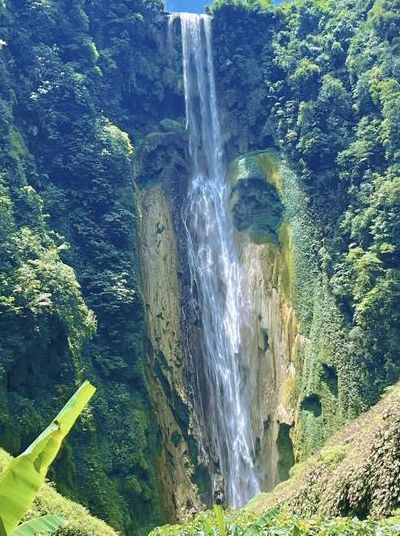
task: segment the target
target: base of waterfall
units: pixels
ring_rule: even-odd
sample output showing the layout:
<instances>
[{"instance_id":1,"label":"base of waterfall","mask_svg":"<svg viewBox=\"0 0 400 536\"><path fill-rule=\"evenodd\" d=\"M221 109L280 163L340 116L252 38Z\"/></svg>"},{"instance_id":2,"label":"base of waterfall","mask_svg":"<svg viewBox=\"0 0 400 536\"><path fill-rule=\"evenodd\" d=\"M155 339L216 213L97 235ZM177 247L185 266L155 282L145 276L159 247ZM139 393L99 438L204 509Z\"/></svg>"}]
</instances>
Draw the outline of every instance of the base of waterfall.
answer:
<instances>
[{"instance_id":1,"label":"base of waterfall","mask_svg":"<svg viewBox=\"0 0 400 536\"><path fill-rule=\"evenodd\" d=\"M267 536L278 534L284 536L321 534L338 535L347 534L364 536L368 534L392 535L400 533L400 385L398 382L378 404L346 426L336 435L316 454L305 461L294 466L289 480L277 486L273 492L256 496L242 510L231 510L224 513L225 535L246 536L262 535ZM167 526L155 529L150 536L193 536L223 534L215 510L200 513L190 522L184 525Z\"/></svg>"}]
</instances>

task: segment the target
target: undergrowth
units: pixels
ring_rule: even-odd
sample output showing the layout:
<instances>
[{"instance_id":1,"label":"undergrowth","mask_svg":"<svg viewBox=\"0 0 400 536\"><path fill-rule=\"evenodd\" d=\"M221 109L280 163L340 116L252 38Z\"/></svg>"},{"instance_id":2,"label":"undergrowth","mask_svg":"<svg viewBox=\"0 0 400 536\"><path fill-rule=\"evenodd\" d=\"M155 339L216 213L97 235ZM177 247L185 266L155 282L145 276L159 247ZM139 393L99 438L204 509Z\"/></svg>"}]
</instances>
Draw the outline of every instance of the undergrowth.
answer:
<instances>
[{"instance_id":1,"label":"undergrowth","mask_svg":"<svg viewBox=\"0 0 400 536\"><path fill-rule=\"evenodd\" d=\"M223 525L218 521L218 513L209 511L201 513L191 522L185 525L167 526L155 529L149 536L388 536L400 534L400 516L378 521L343 518L330 519L316 516L308 518L304 518L289 514L282 510L272 509L257 520L245 510L231 511L225 511Z\"/></svg>"}]
</instances>

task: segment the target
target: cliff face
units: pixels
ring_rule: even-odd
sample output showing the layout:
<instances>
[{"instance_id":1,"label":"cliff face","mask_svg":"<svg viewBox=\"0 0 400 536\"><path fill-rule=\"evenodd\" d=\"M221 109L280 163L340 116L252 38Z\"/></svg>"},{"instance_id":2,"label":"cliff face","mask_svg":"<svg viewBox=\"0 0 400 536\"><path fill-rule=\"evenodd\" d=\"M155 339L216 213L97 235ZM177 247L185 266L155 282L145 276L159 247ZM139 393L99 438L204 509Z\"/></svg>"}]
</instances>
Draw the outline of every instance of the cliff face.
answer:
<instances>
[{"instance_id":1,"label":"cliff face","mask_svg":"<svg viewBox=\"0 0 400 536\"><path fill-rule=\"evenodd\" d=\"M347 533L356 536L379 533L388 536L398 533L400 520L398 508L400 503L399 488L399 385L395 385L376 406L344 427L340 433L334 435L318 453L293 468L289 480L277 486L271 494L263 493L256 497L241 511L228 511L223 514L228 532L242 535L253 533L265 536L276 533L290 535L295 530L298 534L310 536L316 533L340 536ZM211 511L199 514L191 522L184 525L161 527L152 531L151 536L172 536L199 535L218 526L215 513Z\"/></svg>"},{"instance_id":2,"label":"cliff face","mask_svg":"<svg viewBox=\"0 0 400 536\"><path fill-rule=\"evenodd\" d=\"M356 414L377 401L385 386L394 383L399 375L397 343L400 331L397 312L399 244L392 218L398 211L397 179L398 133L392 107L399 97L398 75L392 60L398 45L394 36L399 24L396 2L376 2L356 3L343 0L334 4L308 1L279 11L221 2L214 9L215 56L221 114L228 152L232 160L239 154L274 147L286 162L283 174L282 202L290 236L292 267L292 292L290 301L295 310L301 342L295 377L295 425L291 432L296 458L303 458L320 447L324 440ZM244 225L242 206L237 202L235 210L239 229L245 227L253 240L259 240L253 230L258 213L253 207L250 220ZM264 217L258 233L270 235L268 217ZM244 192L246 203L260 195L250 188ZM387 191L387 208L382 205L382 191ZM388 136L379 135L385 124Z\"/></svg>"},{"instance_id":3,"label":"cliff face","mask_svg":"<svg viewBox=\"0 0 400 536\"><path fill-rule=\"evenodd\" d=\"M181 325L181 299L178 278L178 259L176 241L169 203L161 186L155 186L141 193L141 205L142 219L140 228L143 253L141 266L143 281L143 294L148 315L147 320L151 348L147 368L148 379L161 431L163 447L158 461L158 465L164 489L164 498L170 518L182 519L199 509L200 503L193 479L195 470L191 456L188 440L191 416L191 405L188 394L187 369L182 342Z\"/></svg>"},{"instance_id":4,"label":"cliff face","mask_svg":"<svg viewBox=\"0 0 400 536\"><path fill-rule=\"evenodd\" d=\"M189 346L193 349L201 338L199 325L191 308L189 270L186 254L186 237L182 217L190 171L187 140L178 115L160 123L159 127L142 141L136 155L136 183L140 192L140 222L138 235L141 249L142 290L145 302L149 342L148 379L161 430L162 446L160 467L165 491L164 498L169 514L180 519L200 506L200 498L210 503L210 486L207 468L209 454L202 451L203 443L194 408L196 404L192 387L193 374ZM251 363L249 380L253 395L251 406L255 445L259 462L258 470L265 489L270 489L287 476L294 459L291 431L294 424L297 400L295 366L300 370L301 337L294 307L295 276L291 225L285 207L285 189L289 188L283 176L287 168L272 149L238 156L229 167L232 213L236 228L242 274L241 291L252 311L252 322L247 328L244 343ZM170 25L167 42L171 65L179 72L181 61L180 37L175 25Z\"/></svg>"},{"instance_id":5,"label":"cliff face","mask_svg":"<svg viewBox=\"0 0 400 536\"><path fill-rule=\"evenodd\" d=\"M399 385L395 385L376 406L356 419L331 438L321 451L304 463L294 467L289 481L280 485L270 494L261 495L249 504L248 510L260 513L270 507L283 506L289 511L298 515L308 516L317 514L325 516L357 516L360 520L370 516L376 519L397 514L400 502L399 487L399 404L400 396Z\"/></svg>"},{"instance_id":6,"label":"cliff face","mask_svg":"<svg viewBox=\"0 0 400 536\"><path fill-rule=\"evenodd\" d=\"M153 132L143 142L138 155L137 177L140 221L138 237L141 249L141 261L142 291L145 305L149 341L148 358L146 365L147 377L160 429L161 439L161 450L158 457L157 466L161 479L164 508L170 519L183 520L200 509L201 503L195 480L198 464L194 434L194 418L188 383L188 364L185 354L182 313L183 289L181 283L183 266L179 250L182 245L181 205L188 179L187 148L182 127L174 123L168 123L178 132Z\"/></svg>"},{"instance_id":7,"label":"cliff face","mask_svg":"<svg viewBox=\"0 0 400 536\"><path fill-rule=\"evenodd\" d=\"M248 335L248 350L250 354L253 387L252 416L256 447L259 458L259 471L263 478L263 489L270 489L287 476L293 461L293 447L289 432L294 422L296 401L295 376L299 363L301 344L299 326L293 306L293 253L291 249L290 226L288 221L284 219L282 165L276 153L268 150L241 155L228 167L231 187L231 204L237 231L243 275L244 295L249 302L252 312L252 325Z\"/></svg>"}]
</instances>

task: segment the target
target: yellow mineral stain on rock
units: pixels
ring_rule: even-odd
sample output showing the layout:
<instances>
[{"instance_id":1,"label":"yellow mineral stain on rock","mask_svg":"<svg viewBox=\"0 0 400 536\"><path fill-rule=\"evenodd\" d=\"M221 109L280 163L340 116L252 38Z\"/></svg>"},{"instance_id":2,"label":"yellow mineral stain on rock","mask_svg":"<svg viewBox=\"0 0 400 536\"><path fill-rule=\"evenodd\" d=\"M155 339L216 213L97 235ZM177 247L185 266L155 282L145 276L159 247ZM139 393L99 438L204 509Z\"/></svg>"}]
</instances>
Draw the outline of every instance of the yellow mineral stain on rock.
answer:
<instances>
[{"instance_id":1,"label":"yellow mineral stain on rock","mask_svg":"<svg viewBox=\"0 0 400 536\"><path fill-rule=\"evenodd\" d=\"M278 242L256 243L244 232L237 233L241 262L246 278L245 284L253 310L253 319L257 335L253 343L258 347L252 354L251 369L256 371L257 383L253 390L252 411L253 427L256 432L255 440L259 447L260 466L265 472L264 488L268 490L273 488L282 478L279 468L282 454L279 449L278 436L282 425L294 426L298 396L296 392L297 382L296 374L300 369L303 340L300 334L300 326L294 306L295 265L294 261L292 233L288 222L284 220L278 232ZM259 176L260 170L266 181L273 185L282 197L282 179L279 160L273 151L244 154L230 165L230 183L234 186L238 181L250 176Z\"/></svg>"},{"instance_id":2,"label":"yellow mineral stain on rock","mask_svg":"<svg viewBox=\"0 0 400 536\"><path fill-rule=\"evenodd\" d=\"M142 290L146 306L148 334L151 345L148 357L147 377L162 435L162 448L158 458L159 473L163 490L164 507L171 521L184 521L201 507L196 485L192 483L194 468L189 453L189 448L182 431L175 417L176 413L173 399L179 400L187 408L188 416L192 412L187 391L184 355L181 337L181 319L180 288L178 278L178 255L169 202L160 184L159 184L139 193L140 203L140 233L142 280Z\"/></svg>"}]
</instances>

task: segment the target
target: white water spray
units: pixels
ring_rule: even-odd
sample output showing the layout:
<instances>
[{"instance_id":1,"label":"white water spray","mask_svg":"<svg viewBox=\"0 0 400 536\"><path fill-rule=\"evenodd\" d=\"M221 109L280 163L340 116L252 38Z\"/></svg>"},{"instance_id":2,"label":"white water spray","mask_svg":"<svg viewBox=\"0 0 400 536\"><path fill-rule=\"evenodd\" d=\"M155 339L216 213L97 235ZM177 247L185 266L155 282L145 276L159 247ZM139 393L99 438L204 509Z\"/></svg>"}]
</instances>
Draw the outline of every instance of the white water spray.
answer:
<instances>
[{"instance_id":1,"label":"white water spray","mask_svg":"<svg viewBox=\"0 0 400 536\"><path fill-rule=\"evenodd\" d=\"M226 502L231 507L241 507L260 490L255 467L255 453L250 414L251 397L249 375L249 361L244 342L243 333L248 324L251 313L246 299L242 294L241 274L232 220L228 205L229 190L227 185L217 104L212 51L211 18L205 15L183 14L173 14L170 20L180 19L182 32L183 66L187 125L192 166L192 175L184 217L184 222L187 233L187 244L191 283L191 295L193 307L197 310L202 336L202 347L194 364L196 383L194 387L199 424L209 450L209 458L213 460L214 492L218 489L222 477Z\"/></svg>"}]
</instances>

